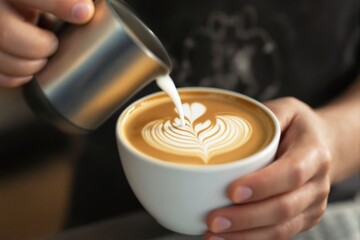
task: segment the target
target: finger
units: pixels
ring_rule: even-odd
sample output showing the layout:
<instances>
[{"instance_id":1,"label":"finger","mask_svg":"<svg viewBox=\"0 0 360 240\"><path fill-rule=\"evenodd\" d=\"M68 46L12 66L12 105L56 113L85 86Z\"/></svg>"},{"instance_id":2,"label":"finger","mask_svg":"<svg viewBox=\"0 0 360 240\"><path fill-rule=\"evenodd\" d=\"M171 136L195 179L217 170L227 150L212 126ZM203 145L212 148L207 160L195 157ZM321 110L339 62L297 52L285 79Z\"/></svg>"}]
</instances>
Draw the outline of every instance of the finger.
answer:
<instances>
[{"instance_id":1,"label":"finger","mask_svg":"<svg viewBox=\"0 0 360 240\"><path fill-rule=\"evenodd\" d=\"M223 232L239 231L262 227L279 224L280 223L291 219L300 214L315 202L318 190L316 184L308 183L300 189L263 201L241 205L236 205L215 210L209 214L207 221L209 230L216 233ZM323 197L321 201L327 201Z\"/></svg>"},{"instance_id":2,"label":"finger","mask_svg":"<svg viewBox=\"0 0 360 240\"><path fill-rule=\"evenodd\" d=\"M13 88L18 87L28 82L33 78L32 76L22 77L18 78L5 75L1 74L0 75L0 87Z\"/></svg>"},{"instance_id":3,"label":"finger","mask_svg":"<svg viewBox=\"0 0 360 240\"><path fill-rule=\"evenodd\" d=\"M45 65L48 59L44 59L32 60L19 58L5 53L0 51L0 72L4 74L16 77L21 77L28 76L32 75L42 69Z\"/></svg>"},{"instance_id":4,"label":"finger","mask_svg":"<svg viewBox=\"0 0 360 240\"><path fill-rule=\"evenodd\" d=\"M281 130L283 132L299 114L300 110L307 108L307 106L296 99L291 97L288 97L284 98L279 98L275 100L264 102L265 105L274 113L278 120L280 124Z\"/></svg>"},{"instance_id":5,"label":"finger","mask_svg":"<svg viewBox=\"0 0 360 240\"><path fill-rule=\"evenodd\" d=\"M21 3L33 8L38 9L45 12L51 13L60 18L66 21L74 23L83 23L87 22L91 19L93 15L95 10L94 5L92 0L50 0L52 1L46 0L7 0L10 2L17 3Z\"/></svg>"},{"instance_id":6,"label":"finger","mask_svg":"<svg viewBox=\"0 0 360 240\"><path fill-rule=\"evenodd\" d=\"M297 216L289 221L284 222L280 224L261 228L259 228L243 231L224 233L215 233L209 232L205 234L204 239L207 240L239 240L237 239L254 240L264 239L269 240L285 240L290 239L294 236L301 232L306 230L317 224L320 220L313 217L312 212L305 212Z\"/></svg>"},{"instance_id":7,"label":"finger","mask_svg":"<svg viewBox=\"0 0 360 240\"><path fill-rule=\"evenodd\" d=\"M307 219L306 223L302 229L301 232L306 231L318 224L319 224L324 215L326 211L327 205L327 201L322 201L316 201L303 213L305 214Z\"/></svg>"},{"instance_id":8,"label":"finger","mask_svg":"<svg viewBox=\"0 0 360 240\"><path fill-rule=\"evenodd\" d=\"M23 5L24 4L19 4L13 3L15 4L11 4L12 9L13 9L18 13L18 17L25 21L30 23L35 24L38 22L39 16L39 10L34 9Z\"/></svg>"},{"instance_id":9,"label":"finger","mask_svg":"<svg viewBox=\"0 0 360 240\"><path fill-rule=\"evenodd\" d=\"M283 155L277 160L268 166L259 171L246 176L235 181L229 186L228 191L229 198L235 203L241 203L257 201L269 198L298 188L303 185L316 174L318 169L322 167L321 162L317 159L321 158L321 151L319 151L311 145L298 143L298 145Z\"/></svg>"},{"instance_id":10,"label":"finger","mask_svg":"<svg viewBox=\"0 0 360 240\"><path fill-rule=\"evenodd\" d=\"M48 31L39 28L35 26L28 22L24 21L20 19L15 11L0 1L0 50L6 52L7 54L16 56L21 58L34 59L39 59L46 58L51 55L56 51L58 44L56 36L52 33Z\"/></svg>"}]
</instances>

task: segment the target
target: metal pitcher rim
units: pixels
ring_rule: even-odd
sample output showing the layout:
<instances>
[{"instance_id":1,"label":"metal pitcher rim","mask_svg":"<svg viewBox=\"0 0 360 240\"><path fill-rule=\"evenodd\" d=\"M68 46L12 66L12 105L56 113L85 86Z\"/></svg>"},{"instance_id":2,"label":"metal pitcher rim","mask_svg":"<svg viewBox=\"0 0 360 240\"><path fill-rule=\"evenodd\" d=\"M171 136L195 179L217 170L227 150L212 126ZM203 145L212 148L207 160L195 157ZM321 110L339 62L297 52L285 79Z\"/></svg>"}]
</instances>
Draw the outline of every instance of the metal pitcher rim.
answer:
<instances>
[{"instance_id":1,"label":"metal pitcher rim","mask_svg":"<svg viewBox=\"0 0 360 240\"><path fill-rule=\"evenodd\" d=\"M140 49L148 56L153 59L161 65L165 70L165 74L170 74L172 67L172 63L168 54L165 48L159 38L154 34L152 30L147 27L140 18L135 15L128 4L121 0L107 0L106 3L108 4L110 11L112 11L114 16L120 21L122 26L133 40L137 43ZM140 34L144 36L147 40L151 41L151 44L159 51L153 51L139 36ZM137 28L141 28L141 30L137 32L135 31ZM132 17L125 16L127 14ZM133 23L135 25L128 26Z\"/></svg>"}]
</instances>

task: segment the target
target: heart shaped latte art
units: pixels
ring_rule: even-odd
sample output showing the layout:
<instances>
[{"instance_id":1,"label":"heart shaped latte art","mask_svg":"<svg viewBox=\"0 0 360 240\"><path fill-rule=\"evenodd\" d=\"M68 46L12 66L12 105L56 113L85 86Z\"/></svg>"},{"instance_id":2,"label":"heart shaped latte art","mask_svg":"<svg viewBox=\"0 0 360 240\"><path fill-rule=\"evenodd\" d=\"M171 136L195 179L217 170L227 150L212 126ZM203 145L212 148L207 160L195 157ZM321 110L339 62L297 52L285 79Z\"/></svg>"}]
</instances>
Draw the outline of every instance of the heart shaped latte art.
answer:
<instances>
[{"instance_id":1,"label":"heart shaped latte art","mask_svg":"<svg viewBox=\"0 0 360 240\"><path fill-rule=\"evenodd\" d=\"M244 119L237 115L218 115L214 116L215 121L207 120L203 122L195 122L206 113L206 106L197 102L182 104L186 123L185 127L181 127L181 121L176 117L174 121L161 119L153 121L146 125L142 131L142 135L146 142L153 147L159 150L173 154L196 157L200 157L206 165L209 161L213 156L225 153L233 150L241 146L247 142L251 136L252 130L251 125Z\"/></svg>"}]
</instances>

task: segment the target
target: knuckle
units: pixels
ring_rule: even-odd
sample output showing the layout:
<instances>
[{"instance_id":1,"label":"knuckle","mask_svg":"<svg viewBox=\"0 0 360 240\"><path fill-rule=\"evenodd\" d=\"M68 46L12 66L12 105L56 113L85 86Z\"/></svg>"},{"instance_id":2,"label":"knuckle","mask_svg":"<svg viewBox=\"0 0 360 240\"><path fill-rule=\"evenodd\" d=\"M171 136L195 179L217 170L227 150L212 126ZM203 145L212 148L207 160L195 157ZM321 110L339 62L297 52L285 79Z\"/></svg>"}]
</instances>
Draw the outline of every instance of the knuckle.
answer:
<instances>
[{"instance_id":1,"label":"knuckle","mask_svg":"<svg viewBox=\"0 0 360 240\"><path fill-rule=\"evenodd\" d=\"M273 188L271 187L273 182L272 179L274 179L274 178L272 174L273 173L265 172L264 173L257 175L257 177L253 179L251 183L251 186L253 189L257 189L259 191L255 191L254 195L250 198L253 200L259 200L264 199L272 195Z\"/></svg>"},{"instance_id":2,"label":"knuckle","mask_svg":"<svg viewBox=\"0 0 360 240\"><path fill-rule=\"evenodd\" d=\"M289 224L285 224L281 225L275 226L271 239L281 240L285 240L289 238L290 234L290 229Z\"/></svg>"},{"instance_id":3,"label":"knuckle","mask_svg":"<svg viewBox=\"0 0 360 240\"><path fill-rule=\"evenodd\" d=\"M316 224L319 223L324 215L325 211L323 210L319 210L319 212L315 215L314 220L314 221Z\"/></svg>"},{"instance_id":4,"label":"knuckle","mask_svg":"<svg viewBox=\"0 0 360 240\"><path fill-rule=\"evenodd\" d=\"M286 197L288 198L285 198L279 199L278 208L278 214L279 220L285 220L289 219L293 217L295 211L294 204L289 200L290 198Z\"/></svg>"},{"instance_id":5,"label":"knuckle","mask_svg":"<svg viewBox=\"0 0 360 240\"><path fill-rule=\"evenodd\" d=\"M318 139L313 143L313 147L311 148L311 152L309 157L317 163L318 175L319 176L325 176L329 174L333 157L331 150L320 140Z\"/></svg>"},{"instance_id":6,"label":"knuckle","mask_svg":"<svg viewBox=\"0 0 360 240\"><path fill-rule=\"evenodd\" d=\"M284 101L288 104L291 105L295 106L301 104L300 100L297 99L297 98L289 96L290 97L285 97Z\"/></svg>"},{"instance_id":7,"label":"knuckle","mask_svg":"<svg viewBox=\"0 0 360 240\"><path fill-rule=\"evenodd\" d=\"M301 232L307 231L314 227L315 225L319 224L321 219L314 219L314 220L310 222L310 221L306 223L306 224L303 228Z\"/></svg>"},{"instance_id":8,"label":"knuckle","mask_svg":"<svg viewBox=\"0 0 360 240\"><path fill-rule=\"evenodd\" d=\"M289 97L287 100L288 105L291 106L297 110L295 111L299 114L300 112L302 116L306 116L311 117L313 115L313 111L311 107L312 106L310 106L304 102L298 99L293 97Z\"/></svg>"},{"instance_id":9,"label":"knuckle","mask_svg":"<svg viewBox=\"0 0 360 240\"><path fill-rule=\"evenodd\" d=\"M322 215L320 216L316 216L307 222L307 224L303 227L302 231L306 231L312 228L320 223L322 219Z\"/></svg>"},{"instance_id":10,"label":"knuckle","mask_svg":"<svg viewBox=\"0 0 360 240\"><path fill-rule=\"evenodd\" d=\"M322 215L314 219L312 227L311 225L310 228L311 228L316 225L317 225L321 222L323 215L324 214L320 214Z\"/></svg>"},{"instance_id":11,"label":"knuckle","mask_svg":"<svg viewBox=\"0 0 360 240\"><path fill-rule=\"evenodd\" d=\"M326 202L324 202L319 206L309 215L310 219L309 218L308 223L310 226L311 227L319 223L324 215L326 210L326 206L327 206Z\"/></svg>"},{"instance_id":12,"label":"knuckle","mask_svg":"<svg viewBox=\"0 0 360 240\"><path fill-rule=\"evenodd\" d=\"M330 169L330 165L333 158L331 151L327 148L323 146L319 146L317 149L317 156L320 162L320 166L323 171L328 172Z\"/></svg>"},{"instance_id":13,"label":"knuckle","mask_svg":"<svg viewBox=\"0 0 360 240\"><path fill-rule=\"evenodd\" d=\"M330 192L330 187L328 186L324 186L323 188L322 186L318 193L318 198L321 200L327 200L328 197ZM326 207L325 205L324 210Z\"/></svg>"},{"instance_id":14,"label":"knuckle","mask_svg":"<svg viewBox=\"0 0 360 240\"><path fill-rule=\"evenodd\" d=\"M253 200L259 200L264 198L270 194L272 188L271 187L271 180L269 179L273 179L272 173L267 172L265 171L260 174L256 174L256 177L253 177L252 175L251 179L246 179L246 182L249 182L252 189L257 189L260 191L255 191L255 194L250 198ZM234 185L234 189L237 189L235 188L241 186L245 183L240 183L242 184L237 184L236 187Z\"/></svg>"},{"instance_id":15,"label":"knuckle","mask_svg":"<svg viewBox=\"0 0 360 240\"><path fill-rule=\"evenodd\" d=\"M317 213L315 215L316 220L317 218L321 219L323 216L326 210L327 206L327 204L325 200L319 207Z\"/></svg>"},{"instance_id":16,"label":"knuckle","mask_svg":"<svg viewBox=\"0 0 360 240\"><path fill-rule=\"evenodd\" d=\"M293 188L297 188L303 185L306 181L306 167L304 162L302 161L296 161L293 166L293 168L291 172L291 177L290 181Z\"/></svg>"},{"instance_id":17,"label":"knuckle","mask_svg":"<svg viewBox=\"0 0 360 240\"><path fill-rule=\"evenodd\" d=\"M33 47L30 49L32 57L37 59L42 58L46 58L53 54L55 50L57 47L57 41L56 37L53 36L53 34L43 30L37 32L37 38L36 36L37 41L32 43Z\"/></svg>"},{"instance_id":18,"label":"knuckle","mask_svg":"<svg viewBox=\"0 0 360 240\"><path fill-rule=\"evenodd\" d=\"M305 109L309 108L309 106L305 104L305 103L294 97L290 96L289 97L285 97L284 99L285 103L289 105L290 106L291 106L301 109Z\"/></svg>"},{"instance_id":19,"label":"knuckle","mask_svg":"<svg viewBox=\"0 0 360 240\"><path fill-rule=\"evenodd\" d=\"M0 47L4 48L8 45L10 41L9 36L9 31L7 27L5 26L4 21L0 19Z\"/></svg>"}]
</instances>

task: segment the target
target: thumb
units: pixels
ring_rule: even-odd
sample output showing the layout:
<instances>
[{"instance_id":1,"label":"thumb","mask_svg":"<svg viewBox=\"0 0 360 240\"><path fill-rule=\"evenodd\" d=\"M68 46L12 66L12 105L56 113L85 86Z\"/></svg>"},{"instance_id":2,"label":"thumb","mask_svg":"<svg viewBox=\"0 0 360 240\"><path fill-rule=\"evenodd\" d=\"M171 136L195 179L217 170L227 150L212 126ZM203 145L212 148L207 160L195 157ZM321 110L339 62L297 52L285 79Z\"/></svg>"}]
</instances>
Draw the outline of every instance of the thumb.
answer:
<instances>
[{"instance_id":1,"label":"thumb","mask_svg":"<svg viewBox=\"0 0 360 240\"><path fill-rule=\"evenodd\" d=\"M75 23L79 24L88 22L94 14L95 9L94 4L92 0L9 0L7 1L19 4L23 4L29 7L53 14L59 18L68 22Z\"/></svg>"}]
</instances>

